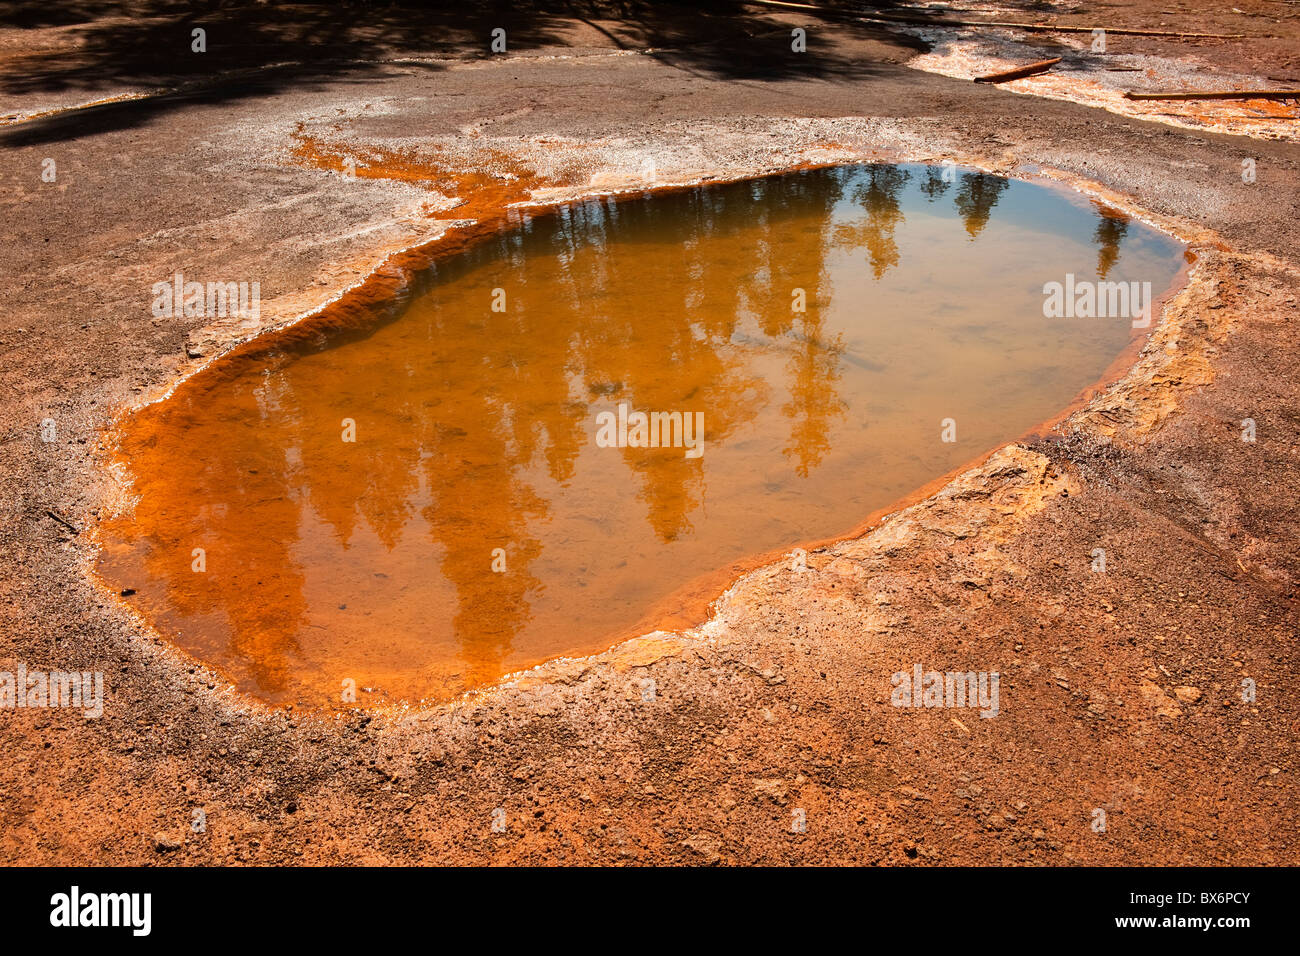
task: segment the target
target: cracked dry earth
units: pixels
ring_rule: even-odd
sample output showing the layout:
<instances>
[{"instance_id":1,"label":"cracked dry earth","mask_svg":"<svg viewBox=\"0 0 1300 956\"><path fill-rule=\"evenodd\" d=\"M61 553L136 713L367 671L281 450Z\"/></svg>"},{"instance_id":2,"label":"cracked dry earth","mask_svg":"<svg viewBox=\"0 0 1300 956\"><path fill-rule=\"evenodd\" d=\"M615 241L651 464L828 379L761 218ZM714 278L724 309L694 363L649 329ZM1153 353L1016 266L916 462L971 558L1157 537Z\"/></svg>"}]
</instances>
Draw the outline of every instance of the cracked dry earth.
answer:
<instances>
[{"instance_id":1,"label":"cracked dry earth","mask_svg":"<svg viewBox=\"0 0 1300 956\"><path fill-rule=\"evenodd\" d=\"M0 465L8 492L0 503L0 668L104 670L108 686L102 719L56 710L0 711L0 857L6 864L465 863L1295 864L1297 857L1297 492L1300 488L1299 145L1175 128L906 68L917 42L903 33L783 11L756 13L736 45L805 25L822 71L752 73L651 46L625 23L555 18L544 42L492 61L436 48L347 65L302 84L240 83L71 110L98 96L11 88L3 114L46 114L0 126L5 243L0 253ZM1056 179L1184 238L1198 259L1134 366L1059 421L921 493L853 538L813 550L805 573L770 564L734 582L699 629L651 635L589 659L556 661L442 707L323 715L265 708L177 651L90 578L97 522L123 503L103 436L115 417L250 334L391 292L416 245L458 242L455 222L490 221L507 204L637 188L648 155L662 184L736 178L803 165L880 159L955 160L1007 175ZM149 286L176 271L261 280L261 328L150 318ZM1000 671L1000 715L890 707L891 675L919 663L928 668ZM1253 73L1248 55L1201 45L1183 55L1221 58L1222 69ZM43 158L58 159L58 183L40 181ZM1258 181L1242 183L1242 158L1257 159ZM58 443L39 440L44 418L58 423ZM5 27L6 51L33 37ZM1242 419L1256 420L1257 441L1241 441ZM1108 570L1092 573L1092 550L1101 547ZM191 832L193 810L205 811L206 833ZM505 809L506 832L492 833L494 809ZM54 49L68 33L36 32Z\"/></svg>"}]
</instances>

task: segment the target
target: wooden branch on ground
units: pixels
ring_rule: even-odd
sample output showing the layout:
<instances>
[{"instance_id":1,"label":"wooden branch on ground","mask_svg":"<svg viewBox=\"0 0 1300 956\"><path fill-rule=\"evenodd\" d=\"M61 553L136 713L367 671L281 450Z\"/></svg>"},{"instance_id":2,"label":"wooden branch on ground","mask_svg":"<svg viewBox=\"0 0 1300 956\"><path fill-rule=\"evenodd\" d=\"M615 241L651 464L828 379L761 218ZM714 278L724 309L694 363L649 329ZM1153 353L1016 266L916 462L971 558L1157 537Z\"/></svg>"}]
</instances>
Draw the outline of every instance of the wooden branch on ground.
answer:
<instances>
[{"instance_id":1,"label":"wooden branch on ground","mask_svg":"<svg viewBox=\"0 0 1300 956\"><path fill-rule=\"evenodd\" d=\"M74 534L79 534L79 529L70 522L52 510L47 509L46 514L51 518Z\"/></svg>"},{"instance_id":2,"label":"wooden branch on ground","mask_svg":"<svg viewBox=\"0 0 1300 956\"><path fill-rule=\"evenodd\" d=\"M1201 33L1126 28L1095 27L1023 22L991 21L943 20L917 16L877 13L873 14L859 14L860 19L934 26L989 27L1029 31L1090 34L1096 29L1102 29L1106 34L1115 35L1159 37L1178 39L1259 39L1268 37L1260 35Z\"/></svg>"},{"instance_id":3,"label":"wooden branch on ground","mask_svg":"<svg viewBox=\"0 0 1300 956\"><path fill-rule=\"evenodd\" d=\"M1170 92L1166 93L1142 93L1130 91L1125 92L1124 96L1131 100L1196 100L1207 99L1220 100L1243 99L1269 99L1273 100L1290 99L1300 99L1300 89L1286 90L1207 91Z\"/></svg>"},{"instance_id":4,"label":"wooden branch on ground","mask_svg":"<svg viewBox=\"0 0 1300 956\"><path fill-rule=\"evenodd\" d=\"M1009 70L974 78L974 82L981 83L998 83L1013 80L1044 72L1061 61L1061 56L1039 61Z\"/></svg>"},{"instance_id":5,"label":"wooden branch on ground","mask_svg":"<svg viewBox=\"0 0 1300 956\"><path fill-rule=\"evenodd\" d=\"M1159 37L1177 39L1255 39L1272 38L1271 35L1200 33L1129 28L1117 28L1065 25L1037 22L979 21L944 19L907 14L896 14L883 12L857 13L809 4L788 2L781 0L742 0L747 4L803 11L822 16L858 19L875 22L942 27L988 27L1029 31L1091 34L1095 28L1112 35Z\"/></svg>"}]
</instances>

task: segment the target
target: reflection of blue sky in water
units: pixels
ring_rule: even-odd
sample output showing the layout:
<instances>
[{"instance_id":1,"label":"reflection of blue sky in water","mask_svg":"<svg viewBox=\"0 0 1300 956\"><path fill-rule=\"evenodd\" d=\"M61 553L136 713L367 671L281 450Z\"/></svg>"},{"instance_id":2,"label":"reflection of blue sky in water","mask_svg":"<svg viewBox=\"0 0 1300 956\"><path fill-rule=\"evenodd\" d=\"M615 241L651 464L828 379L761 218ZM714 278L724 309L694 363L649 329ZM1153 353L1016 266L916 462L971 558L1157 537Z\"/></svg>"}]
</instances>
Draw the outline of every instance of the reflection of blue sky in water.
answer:
<instances>
[{"instance_id":1,"label":"reflection of blue sky in water","mask_svg":"<svg viewBox=\"0 0 1300 956\"><path fill-rule=\"evenodd\" d=\"M439 264L417 279L411 301L379 324L215 366L145 413L124 440L142 498L134 519L106 535L104 565L186 648L225 667L241 685L273 699L330 701L344 676L393 696L447 695L549 657L593 652L637 630L698 620L703 607L672 596L694 581L758 554L841 533L875 510L1055 413L1102 373L1132 337L1127 320L1044 320L1042 286L1071 272L1083 280L1107 262L1111 279L1167 287L1182 262L1181 246L1138 223L1123 223L1062 192L962 171L948 184L922 166L820 170L630 201L597 200L539 217ZM705 455L688 460L679 449L599 448L594 441L596 415L624 403L637 410L705 413ZM188 569L193 541L209 549L209 574ZM944 418L957 420L957 443L938 441ZM339 441L343 418L356 420L357 443ZM492 549L505 550L508 572L492 573ZM494 289L506 289L506 312L491 311ZM806 312L792 311L796 288L804 290Z\"/></svg>"}]
</instances>

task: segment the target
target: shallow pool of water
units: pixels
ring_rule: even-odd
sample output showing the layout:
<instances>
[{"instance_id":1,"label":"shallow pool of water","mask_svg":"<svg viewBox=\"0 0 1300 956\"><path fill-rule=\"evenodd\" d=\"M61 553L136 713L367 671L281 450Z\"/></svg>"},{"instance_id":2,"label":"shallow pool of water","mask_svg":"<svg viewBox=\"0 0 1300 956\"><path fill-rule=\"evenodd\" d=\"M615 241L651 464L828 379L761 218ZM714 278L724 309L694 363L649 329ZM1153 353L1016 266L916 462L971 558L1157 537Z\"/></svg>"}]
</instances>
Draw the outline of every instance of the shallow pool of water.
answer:
<instances>
[{"instance_id":1,"label":"shallow pool of water","mask_svg":"<svg viewBox=\"0 0 1300 956\"><path fill-rule=\"evenodd\" d=\"M761 555L846 533L876 510L1054 415L1100 377L1138 334L1129 318L1044 317L1045 282L1149 282L1159 296L1183 265L1183 246L1158 232L1055 189L978 174L909 165L818 170L624 200L599 199L529 217L426 270L401 305L355 329L304 338L219 361L122 424L120 452L139 498L134 509L104 526L100 571L179 645L268 701L343 706L352 681L358 703L445 698L552 657L594 653L638 632L697 623L729 571ZM639 412L660 431L658 447L640 447Z\"/></svg>"}]
</instances>

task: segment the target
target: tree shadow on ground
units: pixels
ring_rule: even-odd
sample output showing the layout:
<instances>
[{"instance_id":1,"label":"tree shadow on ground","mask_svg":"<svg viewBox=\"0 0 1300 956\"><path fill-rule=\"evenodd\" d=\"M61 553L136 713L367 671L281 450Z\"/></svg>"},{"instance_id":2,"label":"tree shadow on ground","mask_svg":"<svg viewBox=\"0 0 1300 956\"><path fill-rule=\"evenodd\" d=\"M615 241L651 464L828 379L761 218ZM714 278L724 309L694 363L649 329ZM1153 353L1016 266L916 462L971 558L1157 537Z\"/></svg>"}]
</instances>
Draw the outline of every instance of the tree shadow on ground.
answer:
<instances>
[{"instance_id":1,"label":"tree shadow on ground","mask_svg":"<svg viewBox=\"0 0 1300 956\"><path fill-rule=\"evenodd\" d=\"M225 1L203 9L173 0L80 0L41 6L8 0L0 3L0 29L9 28L12 52L0 77L0 95L72 94L83 102L130 93L136 96L22 122L0 133L0 144L13 146L61 140L138 125L186 104L232 100L332 82L362 82L384 76L400 60L402 69L421 68L435 73L455 61L498 56L491 49L494 28L506 30L507 56L553 48L602 46L653 51L649 54L675 68L718 79L773 80L870 76L880 65L865 56L849 56L835 49L839 38L882 39L901 47L918 48L922 45L881 25L850 21L844 13L831 13L819 27L808 30L807 53L793 51L790 17L807 19L805 12L722 0L698 0L694 3L639 0L572 0L557 2L364 2L288 4ZM195 29L203 30L204 52L196 52Z\"/></svg>"}]
</instances>

